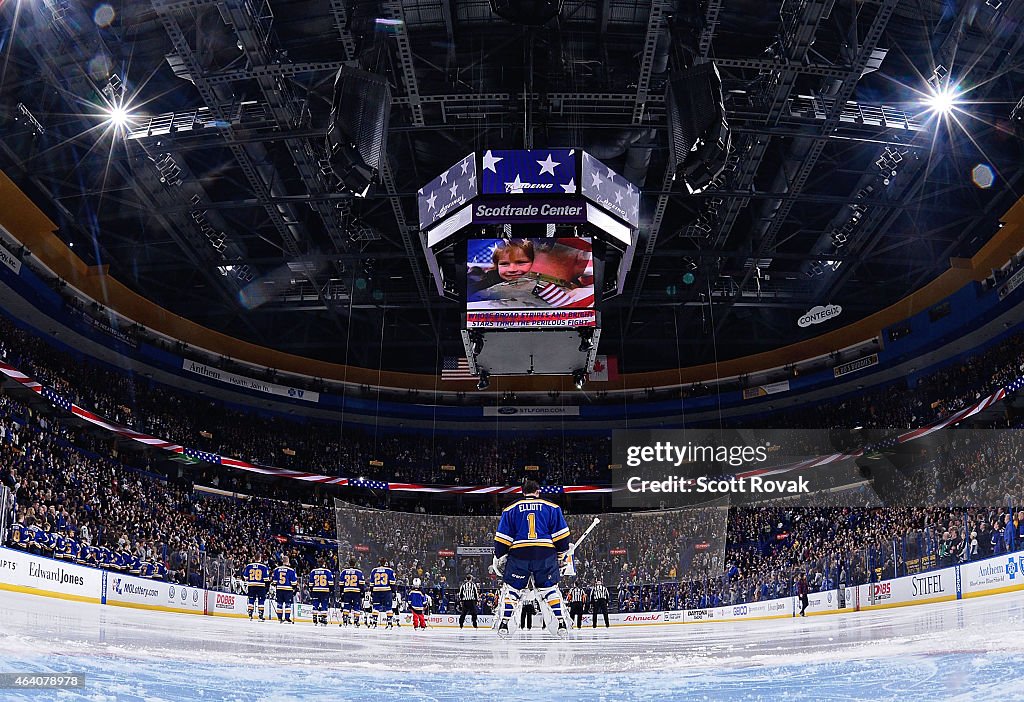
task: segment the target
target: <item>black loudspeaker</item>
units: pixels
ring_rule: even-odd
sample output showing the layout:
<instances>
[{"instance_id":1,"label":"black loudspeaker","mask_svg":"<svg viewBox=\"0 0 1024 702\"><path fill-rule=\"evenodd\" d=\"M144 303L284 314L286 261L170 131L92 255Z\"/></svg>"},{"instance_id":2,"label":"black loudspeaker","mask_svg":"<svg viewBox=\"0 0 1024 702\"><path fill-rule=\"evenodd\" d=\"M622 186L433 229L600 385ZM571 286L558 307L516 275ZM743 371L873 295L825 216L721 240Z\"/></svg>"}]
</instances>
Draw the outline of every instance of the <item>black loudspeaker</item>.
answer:
<instances>
[{"instance_id":1,"label":"black loudspeaker","mask_svg":"<svg viewBox=\"0 0 1024 702\"><path fill-rule=\"evenodd\" d=\"M330 168L342 189L361 196L367 193L371 184L379 178L381 161L385 154L391 102L390 87L386 79L374 73L343 66L336 75L330 120L326 135L327 156Z\"/></svg>"},{"instance_id":2,"label":"black loudspeaker","mask_svg":"<svg viewBox=\"0 0 1024 702\"><path fill-rule=\"evenodd\" d=\"M530 25L543 25L560 13L563 0L489 0L490 7L495 14L515 24Z\"/></svg>"},{"instance_id":3,"label":"black loudspeaker","mask_svg":"<svg viewBox=\"0 0 1024 702\"><path fill-rule=\"evenodd\" d=\"M676 72L666 86L666 101L669 131L670 153L678 180L680 176L690 193L700 192L709 186L725 167L731 145L731 132L725 114L721 78L714 64L709 62Z\"/></svg>"}]
</instances>

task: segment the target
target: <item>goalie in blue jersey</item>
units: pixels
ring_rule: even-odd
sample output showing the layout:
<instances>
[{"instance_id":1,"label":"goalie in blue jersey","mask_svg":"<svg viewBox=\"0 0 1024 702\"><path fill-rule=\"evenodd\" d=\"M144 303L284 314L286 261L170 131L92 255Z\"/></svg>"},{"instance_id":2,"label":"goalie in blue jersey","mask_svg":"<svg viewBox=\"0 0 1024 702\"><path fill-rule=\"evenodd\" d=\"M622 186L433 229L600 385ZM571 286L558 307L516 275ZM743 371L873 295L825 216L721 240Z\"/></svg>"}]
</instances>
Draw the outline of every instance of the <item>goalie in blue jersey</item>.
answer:
<instances>
[{"instance_id":1,"label":"goalie in blue jersey","mask_svg":"<svg viewBox=\"0 0 1024 702\"><path fill-rule=\"evenodd\" d=\"M522 489L523 497L503 510L495 538L495 551L492 569L503 577L504 584L498 632L502 639L509 636L508 624L532 575L540 600L546 604L557 621L557 634L561 637L567 636L567 627L562 608L562 594L558 586L560 562L570 550L569 530L561 509L558 505L540 498L540 486L535 480L526 480Z\"/></svg>"}]
</instances>

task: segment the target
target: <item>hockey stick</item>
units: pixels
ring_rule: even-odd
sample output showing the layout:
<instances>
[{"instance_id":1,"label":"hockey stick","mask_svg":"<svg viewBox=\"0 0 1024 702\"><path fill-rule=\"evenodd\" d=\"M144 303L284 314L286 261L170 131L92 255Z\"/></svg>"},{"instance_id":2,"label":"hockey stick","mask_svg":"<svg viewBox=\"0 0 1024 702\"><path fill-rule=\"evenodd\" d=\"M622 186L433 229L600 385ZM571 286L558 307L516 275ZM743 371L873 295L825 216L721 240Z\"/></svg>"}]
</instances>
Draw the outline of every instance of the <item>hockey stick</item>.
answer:
<instances>
[{"instance_id":1,"label":"hockey stick","mask_svg":"<svg viewBox=\"0 0 1024 702\"><path fill-rule=\"evenodd\" d=\"M574 552L577 547L582 543L591 532L600 522L600 518L595 516L592 522L577 541L570 544L568 551L570 555Z\"/></svg>"},{"instance_id":2,"label":"hockey stick","mask_svg":"<svg viewBox=\"0 0 1024 702\"><path fill-rule=\"evenodd\" d=\"M591 532L600 522L599 517L594 517L592 522L575 543L570 543L569 548L561 555L559 569L560 575L570 577L576 575L574 556L575 551Z\"/></svg>"}]
</instances>

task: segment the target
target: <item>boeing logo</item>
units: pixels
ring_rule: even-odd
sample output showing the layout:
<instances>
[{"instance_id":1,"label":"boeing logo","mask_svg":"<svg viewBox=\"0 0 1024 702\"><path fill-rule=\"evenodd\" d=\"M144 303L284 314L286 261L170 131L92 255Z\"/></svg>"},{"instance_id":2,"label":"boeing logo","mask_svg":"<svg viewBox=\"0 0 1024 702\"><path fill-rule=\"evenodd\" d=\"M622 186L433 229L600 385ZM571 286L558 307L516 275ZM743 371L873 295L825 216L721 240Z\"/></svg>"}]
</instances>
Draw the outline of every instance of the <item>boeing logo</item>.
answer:
<instances>
[{"instance_id":1,"label":"boeing logo","mask_svg":"<svg viewBox=\"0 0 1024 702\"><path fill-rule=\"evenodd\" d=\"M554 190L554 183L538 183L522 182L518 174L513 182L504 182L505 190L506 193L521 193L527 190Z\"/></svg>"}]
</instances>

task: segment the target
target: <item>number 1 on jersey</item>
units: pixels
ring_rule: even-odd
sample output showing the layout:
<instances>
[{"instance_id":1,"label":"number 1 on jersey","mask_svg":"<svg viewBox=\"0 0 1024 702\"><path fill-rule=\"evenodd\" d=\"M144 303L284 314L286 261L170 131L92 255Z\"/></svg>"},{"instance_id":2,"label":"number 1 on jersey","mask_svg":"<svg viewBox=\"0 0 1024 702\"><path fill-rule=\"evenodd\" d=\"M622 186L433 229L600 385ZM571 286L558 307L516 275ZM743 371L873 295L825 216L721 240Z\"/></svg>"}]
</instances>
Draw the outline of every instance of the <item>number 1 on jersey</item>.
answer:
<instances>
[{"instance_id":1,"label":"number 1 on jersey","mask_svg":"<svg viewBox=\"0 0 1024 702\"><path fill-rule=\"evenodd\" d=\"M536 523L536 515L533 513L529 513L527 517L529 528L528 538L532 540L537 538Z\"/></svg>"}]
</instances>

